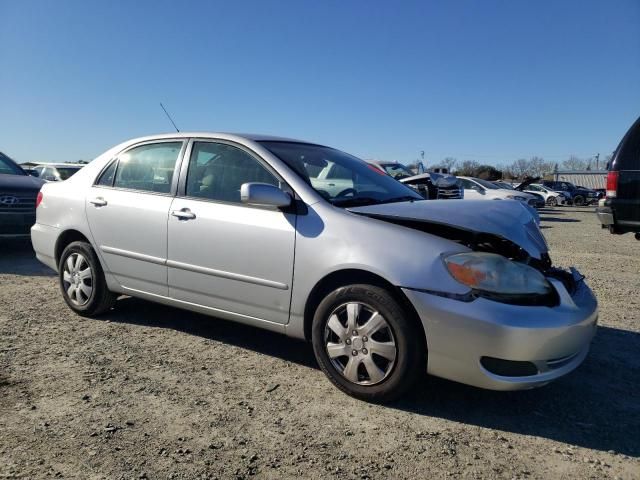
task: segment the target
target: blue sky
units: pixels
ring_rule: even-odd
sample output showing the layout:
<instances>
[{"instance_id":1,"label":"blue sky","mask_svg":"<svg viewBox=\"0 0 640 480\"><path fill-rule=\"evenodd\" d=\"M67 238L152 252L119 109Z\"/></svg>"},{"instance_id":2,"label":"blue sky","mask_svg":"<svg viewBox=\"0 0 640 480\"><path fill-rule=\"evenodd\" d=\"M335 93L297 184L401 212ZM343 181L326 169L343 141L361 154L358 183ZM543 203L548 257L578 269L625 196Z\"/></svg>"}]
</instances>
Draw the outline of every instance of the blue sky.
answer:
<instances>
[{"instance_id":1,"label":"blue sky","mask_svg":"<svg viewBox=\"0 0 640 480\"><path fill-rule=\"evenodd\" d=\"M424 149L428 163L450 156L495 164L535 155L558 162L571 155L609 154L640 112L640 4L639 0L565 1L321 1L79 1L0 0L0 150L20 161L58 161L90 159L124 139L172 130L157 102L163 101L182 130L240 131L279 134L328 144L362 157L411 162Z\"/></svg>"}]
</instances>

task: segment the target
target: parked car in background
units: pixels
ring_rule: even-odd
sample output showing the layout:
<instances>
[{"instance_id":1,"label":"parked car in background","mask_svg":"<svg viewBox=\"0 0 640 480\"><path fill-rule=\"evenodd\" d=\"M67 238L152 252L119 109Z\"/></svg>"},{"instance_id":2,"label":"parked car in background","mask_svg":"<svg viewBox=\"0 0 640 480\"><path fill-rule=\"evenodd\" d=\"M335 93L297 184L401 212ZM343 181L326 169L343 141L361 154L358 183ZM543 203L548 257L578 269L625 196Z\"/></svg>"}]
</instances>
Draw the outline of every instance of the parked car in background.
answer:
<instances>
[{"instance_id":1,"label":"parked car in background","mask_svg":"<svg viewBox=\"0 0 640 480\"><path fill-rule=\"evenodd\" d=\"M640 117L631 127L621 141L608 165L608 170L606 192L606 198L601 200L597 210L597 214L604 228L608 228L611 233L618 234L630 232L635 232L636 239L640 240Z\"/></svg>"},{"instance_id":2,"label":"parked car in background","mask_svg":"<svg viewBox=\"0 0 640 480\"><path fill-rule=\"evenodd\" d=\"M546 204L545 197L537 193L532 191L524 190L529 184L529 182L523 182L522 184L515 186L507 182L501 181L494 181L491 183L495 184L499 188L523 192L526 191L526 193L534 198L535 202L528 201L529 205L535 208L543 208Z\"/></svg>"},{"instance_id":3,"label":"parked car in background","mask_svg":"<svg viewBox=\"0 0 640 480\"><path fill-rule=\"evenodd\" d=\"M36 215L36 204L38 193L43 183L42 181L29 175L16 163L12 159L0 152L0 238L16 238L29 236L31 226L35 223Z\"/></svg>"},{"instance_id":4,"label":"parked car in background","mask_svg":"<svg viewBox=\"0 0 640 480\"><path fill-rule=\"evenodd\" d=\"M85 166L84 164L51 163L53 164L44 164L31 169L35 172L36 176L47 182L56 181L62 181L66 180L72 176Z\"/></svg>"},{"instance_id":5,"label":"parked car in background","mask_svg":"<svg viewBox=\"0 0 640 480\"><path fill-rule=\"evenodd\" d=\"M544 199L546 205L553 206L565 205L567 203L567 199L562 192L556 192L545 187L541 184L533 183L532 184L526 185L523 190L528 193L541 195Z\"/></svg>"},{"instance_id":6,"label":"parked car in background","mask_svg":"<svg viewBox=\"0 0 640 480\"><path fill-rule=\"evenodd\" d=\"M416 190L426 199L463 199L464 191L455 175L429 172L415 174L406 166L397 162L383 162L368 160L368 163L377 168L381 171Z\"/></svg>"},{"instance_id":7,"label":"parked car in background","mask_svg":"<svg viewBox=\"0 0 640 480\"><path fill-rule=\"evenodd\" d=\"M589 205L597 202L598 198L598 194L594 190L582 188L580 188L569 182L561 181L552 181L544 180L542 183L543 186L551 190L563 193L567 199L567 203L577 206Z\"/></svg>"},{"instance_id":8,"label":"parked car in background","mask_svg":"<svg viewBox=\"0 0 640 480\"><path fill-rule=\"evenodd\" d=\"M544 204L552 206L563 205L567 202L567 197L562 193L553 191L536 182L540 181L540 177L535 177L524 181L516 185L513 185L506 182L494 182L496 183L515 190L525 192L529 194L539 196L544 202Z\"/></svg>"},{"instance_id":9,"label":"parked car in background","mask_svg":"<svg viewBox=\"0 0 640 480\"><path fill-rule=\"evenodd\" d=\"M554 268L543 234L522 202L428 201L409 188L353 156L325 146L275 137L183 132L129 140L109 150L67 181L44 184L31 239L38 259L58 271L61 294L72 311L91 317L109 310L120 293L245 323L311 341L320 368L338 388L358 398L378 401L394 399L421 380L424 372L484 388L510 390L541 386L575 369L586 358L597 321L597 302L580 273ZM339 166L351 185L333 194L311 179L330 164Z\"/></svg>"},{"instance_id":10,"label":"parked car in background","mask_svg":"<svg viewBox=\"0 0 640 480\"><path fill-rule=\"evenodd\" d=\"M536 197L527 193L515 191L511 189L501 188L490 181L472 177L458 177L465 191L464 198L471 200L503 200L507 199L516 200L533 207L538 203Z\"/></svg>"}]
</instances>

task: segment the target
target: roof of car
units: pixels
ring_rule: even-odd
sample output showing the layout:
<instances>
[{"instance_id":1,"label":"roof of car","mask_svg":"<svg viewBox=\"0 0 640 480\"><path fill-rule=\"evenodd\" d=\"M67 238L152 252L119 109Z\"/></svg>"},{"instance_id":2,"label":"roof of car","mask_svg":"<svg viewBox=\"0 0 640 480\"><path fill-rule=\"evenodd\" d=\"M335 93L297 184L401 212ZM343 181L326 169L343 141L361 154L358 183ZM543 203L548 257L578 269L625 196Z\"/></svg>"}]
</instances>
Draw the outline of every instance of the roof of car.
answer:
<instances>
[{"instance_id":1,"label":"roof of car","mask_svg":"<svg viewBox=\"0 0 640 480\"><path fill-rule=\"evenodd\" d=\"M270 141L289 142L313 144L317 144L318 143L303 140L264 134L246 133L220 132L192 131L185 132L175 132L153 135L137 138L131 140L141 141L157 139L174 138L213 138L220 137L229 139L235 137L239 139L245 139L253 141Z\"/></svg>"},{"instance_id":2,"label":"roof of car","mask_svg":"<svg viewBox=\"0 0 640 480\"><path fill-rule=\"evenodd\" d=\"M37 165L37 167L45 167L66 168L81 168L87 165L83 163L82 164L68 163L42 163Z\"/></svg>"}]
</instances>

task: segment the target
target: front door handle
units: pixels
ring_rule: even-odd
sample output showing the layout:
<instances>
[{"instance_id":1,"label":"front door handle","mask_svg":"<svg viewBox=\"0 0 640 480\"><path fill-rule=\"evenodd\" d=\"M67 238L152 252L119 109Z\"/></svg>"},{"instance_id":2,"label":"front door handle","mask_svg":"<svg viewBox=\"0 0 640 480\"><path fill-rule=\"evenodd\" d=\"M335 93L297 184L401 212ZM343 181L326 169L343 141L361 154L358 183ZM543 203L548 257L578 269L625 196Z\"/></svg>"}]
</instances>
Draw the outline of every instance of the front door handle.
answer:
<instances>
[{"instance_id":1,"label":"front door handle","mask_svg":"<svg viewBox=\"0 0 640 480\"><path fill-rule=\"evenodd\" d=\"M107 201L103 198L102 197L98 197L88 201L92 204L95 206L98 207L106 206L107 205Z\"/></svg>"},{"instance_id":2,"label":"front door handle","mask_svg":"<svg viewBox=\"0 0 640 480\"><path fill-rule=\"evenodd\" d=\"M191 212L188 208L184 208L180 210L175 210L171 212L171 215L178 218L180 220L186 220L195 219L196 217L195 213Z\"/></svg>"}]
</instances>

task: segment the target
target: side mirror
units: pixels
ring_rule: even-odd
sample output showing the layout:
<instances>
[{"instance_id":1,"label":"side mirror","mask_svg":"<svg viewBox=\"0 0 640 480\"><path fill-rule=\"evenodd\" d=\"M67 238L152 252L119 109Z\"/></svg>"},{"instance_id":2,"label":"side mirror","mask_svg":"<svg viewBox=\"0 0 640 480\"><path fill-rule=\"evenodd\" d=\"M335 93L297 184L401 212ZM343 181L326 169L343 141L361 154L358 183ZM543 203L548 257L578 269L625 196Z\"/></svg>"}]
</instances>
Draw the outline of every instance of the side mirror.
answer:
<instances>
[{"instance_id":1,"label":"side mirror","mask_svg":"<svg viewBox=\"0 0 640 480\"><path fill-rule=\"evenodd\" d=\"M242 184L240 191L242 203L253 205L280 207L285 207L290 205L292 200L291 196L277 187L269 184L261 183L252 182Z\"/></svg>"}]
</instances>

